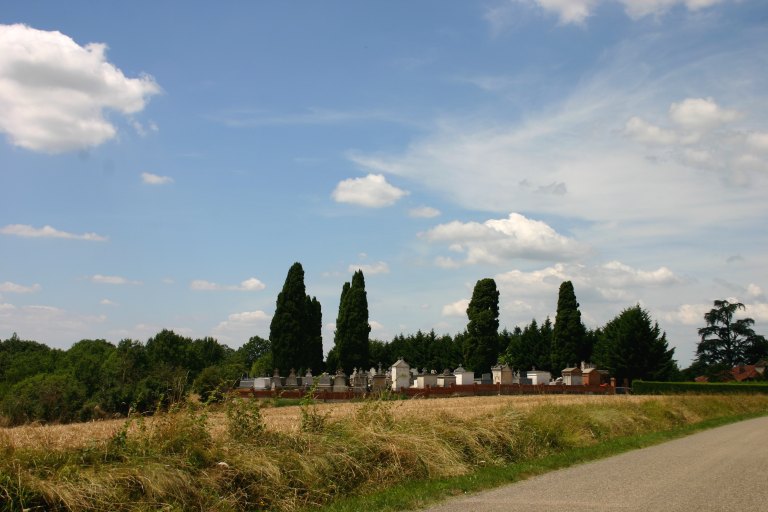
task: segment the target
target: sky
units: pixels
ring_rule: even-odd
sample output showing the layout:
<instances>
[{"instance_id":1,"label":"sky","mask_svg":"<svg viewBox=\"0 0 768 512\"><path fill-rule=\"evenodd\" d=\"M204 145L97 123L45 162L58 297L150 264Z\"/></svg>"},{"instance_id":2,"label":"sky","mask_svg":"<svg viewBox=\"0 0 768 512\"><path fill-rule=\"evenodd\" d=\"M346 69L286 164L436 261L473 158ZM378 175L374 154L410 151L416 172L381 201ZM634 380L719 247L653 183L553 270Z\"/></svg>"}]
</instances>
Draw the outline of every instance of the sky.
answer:
<instances>
[{"instance_id":1,"label":"sky","mask_svg":"<svg viewBox=\"0 0 768 512\"><path fill-rule=\"evenodd\" d=\"M586 327L596 328L639 303L662 328L682 368L693 359L704 314L717 298L743 302L759 333L768 334L767 204L768 180L768 5L762 0L525 0L443 1L154 2L100 3L75 1L6 2L0 16L0 339L13 334L65 349L80 339L145 340L165 327L190 337L212 336L236 349L252 335L267 337L276 299L292 263L303 264L307 292L322 302L325 351L331 349L341 287L358 268L365 274L373 338L384 340L420 330L452 335L465 329L467 305L477 279L494 278L500 290L500 325L509 329L555 316L559 284L572 280Z\"/></svg>"}]
</instances>

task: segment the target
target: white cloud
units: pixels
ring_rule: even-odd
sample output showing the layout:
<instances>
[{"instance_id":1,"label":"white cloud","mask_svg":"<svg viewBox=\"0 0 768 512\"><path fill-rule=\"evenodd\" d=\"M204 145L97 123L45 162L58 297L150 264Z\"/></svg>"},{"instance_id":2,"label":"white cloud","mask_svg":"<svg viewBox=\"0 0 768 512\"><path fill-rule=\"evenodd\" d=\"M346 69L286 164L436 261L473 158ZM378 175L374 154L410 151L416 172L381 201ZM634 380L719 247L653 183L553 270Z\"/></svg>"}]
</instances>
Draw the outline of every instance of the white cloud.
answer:
<instances>
[{"instance_id":1,"label":"white cloud","mask_svg":"<svg viewBox=\"0 0 768 512\"><path fill-rule=\"evenodd\" d=\"M362 270L364 274L371 275L380 274L384 274L389 273L390 269L387 263L383 261L378 262L373 264L360 264L356 265L354 264L348 266L348 272L353 273L358 270Z\"/></svg>"},{"instance_id":2,"label":"white cloud","mask_svg":"<svg viewBox=\"0 0 768 512\"><path fill-rule=\"evenodd\" d=\"M39 291L42 287L38 284L34 284L30 286L22 285L7 281L0 284L0 292L15 293L33 293Z\"/></svg>"},{"instance_id":3,"label":"white cloud","mask_svg":"<svg viewBox=\"0 0 768 512\"><path fill-rule=\"evenodd\" d=\"M650 15L657 16L662 15L675 6L684 5L689 11L695 11L712 6L727 0L619 0L625 5L625 9L628 15L635 19Z\"/></svg>"},{"instance_id":4,"label":"white cloud","mask_svg":"<svg viewBox=\"0 0 768 512\"><path fill-rule=\"evenodd\" d=\"M674 144L678 139L677 135L673 132L659 127L649 123L638 117L632 117L626 123L624 131L629 137L639 142L645 143L665 145Z\"/></svg>"},{"instance_id":5,"label":"white cloud","mask_svg":"<svg viewBox=\"0 0 768 512\"><path fill-rule=\"evenodd\" d=\"M438 216L441 214L440 210L427 206L423 206L415 208L409 210L409 216L415 218L433 218Z\"/></svg>"},{"instance_id":6,"label":"white cloud","mask_svg":"<svg viewBox=\"0 0 768 512\"><path fill-rule=\"evenodd\" d=\"M30 225L16 224L11 224L0 228L0 234L16 236L28 238L55 238L70 239L92 241L106 241L107 237L102 236L95 233L75 234L58 230L48 225L41 228L36 228Z\"/></svg>"},{"instance_id":7,"label":"white cloud","mask_svg":"<svg viewBox=\"0 0 768 512\"><path fill-rule=\"evenodd\" d=\"M44 305L15 306L8 304L0 304L0 332L17 332L22 339L33 339L54 346L65 347L70 345L74 340L103 336L103 327L108 318L104 315L85 315L56 307Z\"/></svg>"},{"instance_id":8,"label":"white cloud","mask_svg":"<svg viewBox=\"0 0 768 512\"><path fill-rule=\"evenodd\" d=\"M747 137L747 141L748 145L755 149L763 151L768 151L768 132L756 132L750 133Z\"/></svg>"},{"instance_id":9,"label":"white cloud","mask_svg":"<svg viewBox=\"0 0 768 512\"><path fill-rule=\"evenodd\" d=\"M271 316L260 310L229 314L227 319L219 323L212 331L213 336L225 343L230 343L241 344L248 340L253 335L264 335L268 333Z\"/></svg>"},{"instance_id":10,"label":"white cloud","mask_svg":"<svg viewBox=\"0 0 768 512\"><path fill-rule=\"evenodd\" d=\"M469 305L470 299L462 299L457 301L443 306L442 309L442 316L449 316L466 317L466 311Z\"/></svg>"},{"instance_id":11,"label":"white cloud","mask_svg":"<svg viewBox=\"0 0 768 512\"><path fill-rule=\"evenodd\" d=\"M557 15L560 25L576 24L583 25L599 6L618 2L624 5L626 14L633 19L637 19L647 16L660 16L677 6L683 6L690 11L697 11L729 0L511 0L514 3L537 7L547 12ZM513 18L503 4L487 11L486 18L496 32L513 23Z\"/></svg>"},{"instance_id":12,"label":"white cloud","mask_svg":"<svg viewBox=\"0 0 768 512\"><path fill-rule=\"evenodd\" d=\"M502 273L495 277L500 287L518 294L523 293L534 296L549 296L556 293L561 283L565 281L572 281L574 285L582 291L593 292L604 299L611 300L630 300L632 290L665 287L680 284L683 280L668 268L663 266L653 270L640 270L617 261L613 261L600 265L566 264L560 263L539 270L529 271L514 270Z\"/></svg>"},{"instance_id":13,"label":"white cloud","mask_svg":"<svg viewBox=\"0 0 768 512\"><path fill-rule=\"evenodd\" d=\"M379 174L369 174L362 178L353 178L341 181L336 187L332 194L333 199L338 202L354 204L367 207L375 208L379 208L392 205L402 197L408 194L408 192L393 186L387 182L384 176Z\"/></svg>"},{"instance_id":14,"label":"white cloud","mask_svg":"<svg viewBox=\"0 0 768 512\"><path fill-rule=\"evenodd\" d=\"M243 281L238 285L221 285L214 282L203 280L193 280L190 284L190 289L198 291L215 291L219 290L234 291L253 291L262 290L267 286L256 277L252 277Z\"/></svg>"},{"instance_id":15,"label":"white cloud","mask_svg":"<svg viewBox=\"0 0 768 512\"><path fill-rule=\"evenodd\" d=\"M103 115L106 109L127 115L142 111L151 96L159 93L160 89L152 77L128 78L106 59L106 44L92 43L81 46L62 32L38 30L21 24L11 25L0 25L0 131L7 134L11 143L30 150L54 153L76 150L96 146L114 137L118 129Z\"/></svg>"},{"instance_id":16,"label":"white cloud","mask_svg":"<svg viewBox=\"0 0 768 512\"><path fill-rule=\"evenodd\" d=\"M109 299L104 298L106 299L101 299L99 302L100 305L113 306L119 305L117 303Z\"/></svg>"},{"instance_id":17,"label":"white cloud","mask_svg":"<svg viewBox=\"0 0 768 512\"><path fill-rule=\"evenodd\" d=\"M664 313L662 315L663 320L673 323L677 323L689 326L697 325L702 326L704 325L704 314L712 308L712 305L700 304L683 304L673 311Z\"/></svg>"},{"instance_id":18,"label":"white cloud","mask_svg":"<svg viewBox=\"0 0 768 512\"><path fill-rule=\"evenodd\" d=\"M142 283L139 281L130 280L124 277L112 275L105 275L97 274L89 277L91 282L100 284L119 285L138 285Z\"/></svg>"},{"instance_id":19,"label":"white cloud","mask_svg":"<svg viewBox=\"0 0 768 512\"><path fill-rule=\"evenodd\" d=\"M721 107L711 98L688 98L679 103L673 103L669 109L669 116L674 122L683 127L696 132L709 130L720 125L732 122L740 118L741 114L734 110L725 109Z\"/></svg>"},{"instance_id":20,"label":"white cloud","mask_svg":"<svg viewBox=\"0 0 768 512\"><path fill-rule=\"evenodd\" d=\"M747 293L750 297L755 298L763 297L764 295L763 291L761 287L753 283L750 283L747 287Z\"/></svg>"},{"instance_id":21,"label":"white cloud","mask_svg":"<svg viewBox=\"0 0 768 512\"><path fill-rule=\"evenodd\" d=\"M496 264L517 258L544 260L570 259L585 253L585 248L573 239L561 235L544 222L530 219L516 213L512 213L505 219L490 219L483 223L455 221L437 226L421 234L422 238L432 243L446 243L452 252L462 252L466 254L463 264L491 263ZM437 260L438 266L449 267L458 262L442 257Z\"/></svg>"},{"instance_id":22,"label":"white cloud","mask_svg":"<svg viewBox=\"0 0 768 512\"><path fill-rule=\"evenodd\" d=\"M151 173L143 172L141 175L143 183L151 185L157 185L170 184L174 182L173 178L167 176L163 176L157 175Z\"/></svg>"},{"instance_id":23,"label":"white cloud","mask_svg":"<svg viewBox=\"0 0 768 512\"><path fill-rule=\"evenodd\" d=\"M587 17L589 17L594 7L598 4L598 0L535 0L540 7L549 12L557 14L561 24L583 24Z\"/></svg>"}]
</instances>

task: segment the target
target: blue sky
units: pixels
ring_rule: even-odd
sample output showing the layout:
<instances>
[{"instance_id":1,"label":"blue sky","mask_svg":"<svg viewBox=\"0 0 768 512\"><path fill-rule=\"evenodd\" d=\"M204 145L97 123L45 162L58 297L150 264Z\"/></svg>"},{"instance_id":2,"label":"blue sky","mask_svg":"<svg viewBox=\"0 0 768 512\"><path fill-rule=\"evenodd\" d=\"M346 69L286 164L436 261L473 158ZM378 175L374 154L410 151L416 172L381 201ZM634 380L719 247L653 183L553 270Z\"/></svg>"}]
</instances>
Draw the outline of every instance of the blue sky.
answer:
<instances>
[{"instance_id":1,"label":"blue sky","mask_svg":"<svg viewBox=\"0 0 768 512\"><path fill-rule=\"evenodd\" d=\"M768 321L765 218L768 173L768 6L761 0L491 0L479 2L230 2L223 6L200 2L133 2L125 5L85 2L18 2L0 11L0 338L17 334L63 348L83 338L146 339L164 327L194 337L211 335L236 348L252 335L268 336L275 300L292 262L303 263L308 291L322 303L325 348L330 350L341 287L357 268L365 270L373 337L385 340L420 329L452 334L464 329L466 304L477 279L495 277L501 292L501 325L509 328L554 315L560 282L572 280L588 327L600 326L624 309L640 302L664 329L682 367L691 361L705 313L719 297L742 301L764 335Z\"/></svg>"}]
</instances>

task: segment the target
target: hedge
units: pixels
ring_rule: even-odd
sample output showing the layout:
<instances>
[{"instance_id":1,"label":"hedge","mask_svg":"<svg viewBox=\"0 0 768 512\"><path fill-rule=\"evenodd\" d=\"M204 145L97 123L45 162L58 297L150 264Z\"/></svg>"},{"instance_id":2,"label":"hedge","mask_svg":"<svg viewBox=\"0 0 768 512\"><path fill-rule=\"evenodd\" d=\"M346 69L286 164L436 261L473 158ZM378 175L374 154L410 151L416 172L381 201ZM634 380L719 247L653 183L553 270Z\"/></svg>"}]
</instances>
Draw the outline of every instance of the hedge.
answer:
<instances>
[{"instance_id":1,"label":"hedge","mask_svg":"<svg viewBox=\"0 0 768 512\"><path fill-rule=\"evenodd\" d=\"M701 394L751 394L755 393L768 394L768 383L710 383L688 382L659 382L635 380L632 384L632 394L682 394L686 393Z\"/></svg>"}]
</instances>

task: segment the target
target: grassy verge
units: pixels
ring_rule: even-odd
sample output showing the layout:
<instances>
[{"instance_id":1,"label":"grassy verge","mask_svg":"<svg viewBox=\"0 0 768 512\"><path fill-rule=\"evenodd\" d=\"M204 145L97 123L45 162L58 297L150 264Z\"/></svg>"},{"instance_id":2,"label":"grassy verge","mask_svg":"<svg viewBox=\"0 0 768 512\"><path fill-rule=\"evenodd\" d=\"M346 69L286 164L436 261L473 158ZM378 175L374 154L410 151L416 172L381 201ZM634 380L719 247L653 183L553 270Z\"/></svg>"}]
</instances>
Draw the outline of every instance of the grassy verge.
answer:
<instances>
[{"instance_id":1,"label":"grassy verge","mask_svg":"<svg viewBox=\"0 0 768 512\"><path fill-rule=\"evenodd\" d=\"M768 414L768 396L543 397L495 400L506 405L473 417L463 409L450 410L451 402L465 407L495 401L491 398L474 400L374 401L344 406L351 412L342 418L331 418L327 406L317 407L305 400L298 408L296 430L267 429L257 402L233 400L218 414L206 407L192 405L151 419L133 418L107 440L71 448L39 447L14 443L9 435L0 431L0 509L5 510L270 510L291 512L312 507L327 507L331 510L391 510L415 507L436 497L478 490L552 469L645 445L710 425L752 415Z\"/></svg>"},{"instance_id":2,"label":"grassy verge","mask_svg":"<svg viewBox=\"0 0 768 512\"><path fill-rule=\"evenodd\" d=\"M339 512L355 512L361 510L372 512L391 512L419 509L451 497L474 493L527 479L534 476L579 464L658 444L708 429L764 415L764 413L744 414L710 419L668 430L612 439L598 444L573 448L566 451L524 461L511 463L500 467L481 467L469 475L431 480L421 480L402 483L384 490L365 495L340 498L324 506L309 507L306 511Z\"/></svg>"}]
</instances>

